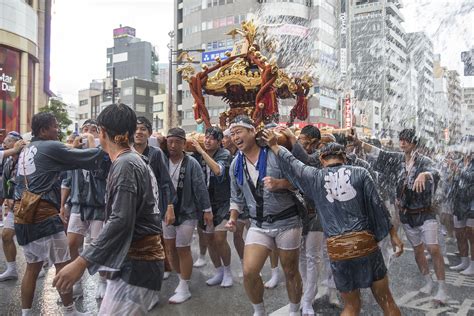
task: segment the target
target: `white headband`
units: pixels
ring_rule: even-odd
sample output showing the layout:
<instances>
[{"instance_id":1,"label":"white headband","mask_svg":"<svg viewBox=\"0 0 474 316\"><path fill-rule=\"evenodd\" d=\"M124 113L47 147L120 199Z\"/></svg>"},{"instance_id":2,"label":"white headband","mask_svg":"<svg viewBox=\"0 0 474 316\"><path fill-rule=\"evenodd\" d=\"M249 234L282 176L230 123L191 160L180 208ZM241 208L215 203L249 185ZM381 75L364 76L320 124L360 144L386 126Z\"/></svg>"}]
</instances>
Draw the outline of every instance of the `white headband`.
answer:
<instances>
[{"instance_id":1,"label":"white headband","mask_svg":"<svg viewBox=\"0 0 474 316\"><path fill-rule=\"evenodd\" d=\"M251 124L250 124L243 122L235 122L237 123L232 123L229 128L228 130L231 130L236 127L241 127L253 130L255 130L255 127Z\"/></svg>"},{"instance_id":2,"label":"white headband","mask_svg":"<svg viewBox=\"0 0 474 316\"><path fill-rule=\"evenodd\" d=\"M228 129L224 130L223 133L224 137L230 137L231 135L231 131L229 127Z\"/></svg>"}]
</instances>

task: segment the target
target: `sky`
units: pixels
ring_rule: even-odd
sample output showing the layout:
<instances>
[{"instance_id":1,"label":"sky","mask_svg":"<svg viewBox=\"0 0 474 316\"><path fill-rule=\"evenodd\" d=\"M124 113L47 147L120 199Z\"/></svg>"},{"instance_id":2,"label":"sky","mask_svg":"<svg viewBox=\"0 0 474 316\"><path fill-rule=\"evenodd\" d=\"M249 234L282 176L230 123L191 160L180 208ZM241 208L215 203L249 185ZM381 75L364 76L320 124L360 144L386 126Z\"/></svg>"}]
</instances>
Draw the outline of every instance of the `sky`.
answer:
<instances>
[{"instance_id":1,"label":"sky","mask_svg":"<svg viewBox=\"0 0 474 316\"><path fill-rule=\"evenodd\" d=\"M174 0L85 0L78 1L63 0L53 0L51 47L51 89L69 104L77 104L77 94L78 90L87 88L91 79L103 79L106 74L106 48L113 46L112 30L122 25L136 28L136 36L153 44L159 53L160 62L167 62L168 54L166 46L169 41L168 32L173 29L174 9ZM401 11L405 19L404 27L407 32L425 31L433 41L435 53L441 53L441 63L451 69L456 69L462 76L463 66L460 60L460 52L474 48L474 0L403 0L404 7ZM462 84L466 86L474 86L474 77L461 77Z\"/></svg>"},{"instance_id":2,"label":"sky","mask_svg":"<svg viewBox=\"0 0 474 316\"><path fill-rule=\"evenodd\" d=\"M166 46L169 42L168 32L172 30L174 17L173 12L173 0L82 0L78 1L64 0L54 0L52 15L51 56L51 89L58 95L62 96L67 103L78 104L77 94L78 90L87 88L92 79L103 79L106 75L106 49L113 46L113 29L121 26L130 26L136 29L136 36L141 39L152 43L158 50L160 62L168 62L168 52Z\"/></svg>"}]
</instances>

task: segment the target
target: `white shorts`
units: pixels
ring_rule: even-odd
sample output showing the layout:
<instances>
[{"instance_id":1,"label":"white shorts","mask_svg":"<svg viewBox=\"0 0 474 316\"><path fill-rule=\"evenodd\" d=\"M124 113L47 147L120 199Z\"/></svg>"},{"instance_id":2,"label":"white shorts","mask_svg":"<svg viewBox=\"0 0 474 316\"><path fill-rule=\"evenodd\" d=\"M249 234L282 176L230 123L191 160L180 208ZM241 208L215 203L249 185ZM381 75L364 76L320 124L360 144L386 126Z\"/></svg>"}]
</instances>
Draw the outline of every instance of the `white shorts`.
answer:
<instances>
[{"instance_id":1,"label":"white shorts","mask_svg":"<svg viewBox=\"0 0 474 316\"><path fill-rule=\"evenodd\" d=\"M187 247L191 245L194 230L197 224L197 220L186 220L178 226L170 225L166 225L164 221L162 223L163 231L163 235L164 239L176 239L176 247Z\"/></svg>"},{"instance_id":2,"label":"white shorts","mask_svg":"<svg viewBox=\"0 0 474 316\"><path fill-rule=\"evenodd\" d=\"M99 310L98 315L147 315L149 310L153 308L158 303L159 293L160 292L128 284L119 278L112 280L107 280L107 284L106 291Z\"/></svg>"},{"instance_id":3,"label":"white shorts","mask_svg":"<svg viewBox=\"0 0 474 316\"><path fill-rule=\"evenodd\" d=\"M250 227L246 236L245 245L258 244L266 247L271 250L279 249L284 250L290 250L299 249L301 242L302 229L301 227L286 229L263 229L256 227Z\"/></svg>"},{"instance_id":4,"label":"white shorts","mask_svg":"<svg viewBox=\"0 0 474 316\"><path fill-rule=\"evenodd\" d=\"M419 246L423 243L427 245L439 245L438 234L439 222L435 219L431 219L426 221L420 226L412 228L409 224L403 224L403 227L406 234L407 238L413 247Z\"/></svg>"},{"instance_id":5,"label":"white shorts","mask_svg":"<svg viewBox=\"0 0 474 316\"><path fill-rule=\"evenodd\" d=\"M454 227L460 229L458 228L462 228L469 227L474 228L474 219L472 218L465 219L460 221L461 220L458 220L457 216L454 216ZM6 228L6 223L5 226Z\"/></svg>"},{"instance_id":6,"label":"white shorts","mask_svg":"<svg viewBox=\"0 0 474 316\"><path fill-rule=\"evenodd\" d=\"M82 221L80 213L71 213L69 220L68 228L67 232L72 233L79 234L83 236L87 236L88 231L90 230L91 239L96 239L100 233L103 227L104 222L97 220L88 220Z\"/></svg>"},{"instance_id":7,"label":"white shorts","mask_svg":"<svg viewBox=\"0 0 474 316\"><path fill-rule=\"evenodd\" d=\"M22 246L25 257L27 263L32 263L43 262L50 266L54 264L64 263L70 260L70 256L69 251L67 238L65 232L60 232L53 235L41 238L37 240L31 242L26 245Z\"/></svg>"},{"instance_id":8,"label":"white shorts","mask_svg":"<svg viewBox=\"0 0 474 316\"><path fill-rule=\"evenodd\" d=\"M8 212L6 217L4 219L4 229L9 229L14 230L14 216L13 212Z\"/></svg>"},{"instance_id":9,"label":"white shorts","mask_svg":"<svg viewBox=\"0 0 474 316\"><path fill-rule=\"evenodd\" d=\"M222 232L222 231L226 232L227 230L225 227L225 226L228 221L229 220L224 219L218 226L213 226L206 225L206 230L203 230L204 233L211 234L215 232Z\"/></svg>"}]
</instances>

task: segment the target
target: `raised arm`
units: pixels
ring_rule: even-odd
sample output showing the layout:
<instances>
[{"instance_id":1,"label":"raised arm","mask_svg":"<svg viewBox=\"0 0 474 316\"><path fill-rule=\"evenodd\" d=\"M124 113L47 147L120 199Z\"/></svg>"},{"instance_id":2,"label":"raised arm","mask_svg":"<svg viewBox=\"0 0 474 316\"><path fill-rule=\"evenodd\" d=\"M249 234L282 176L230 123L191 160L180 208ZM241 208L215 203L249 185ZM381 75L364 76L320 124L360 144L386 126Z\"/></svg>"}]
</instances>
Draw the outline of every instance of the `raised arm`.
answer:
<instances>
[{"instance_id":1,"label":"raised arm","mask_svg":"<svg viewBox=\"0 0 474 316\"><path fill-rule=\"evenodd\" d=\"M308 196L314 195L317 189L319 183L318 178L318 169L306 165L297 159L285 148L277 144L277 140L273 132L266 130L263 133L263 138L267 143L274 154L278 157L281 170L287 179L301 191Z\"/></svg>"}]
</instances>

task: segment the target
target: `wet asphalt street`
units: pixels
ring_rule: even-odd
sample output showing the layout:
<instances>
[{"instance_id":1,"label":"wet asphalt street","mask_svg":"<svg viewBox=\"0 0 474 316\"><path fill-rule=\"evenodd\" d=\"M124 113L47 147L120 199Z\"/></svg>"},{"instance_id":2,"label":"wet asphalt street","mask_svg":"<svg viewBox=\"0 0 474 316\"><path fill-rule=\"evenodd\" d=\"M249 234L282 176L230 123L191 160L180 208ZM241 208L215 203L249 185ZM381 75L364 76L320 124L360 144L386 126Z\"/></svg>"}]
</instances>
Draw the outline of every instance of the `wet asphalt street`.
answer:
<instances>
[{"instance_id":1,"label":"wet asphalt street","mask_svg":"<svg viewBox=\"0 0 474 316\"><path fill-rule=\"evenodd\" d=\"M403 315L474 315L474 277L466 277L447 269L446 275L448 292L450 297L448 306L433 306L429 296L423 295L417 291L423 284L411 250L407 249L403 256L395 260L390 267L389 274L392 291ZM169 279L165 281L160 296L160 304L151 311L149 315L187 315L252 315L252 308L247 298L242 285L242 279L237 277L240 270L240 262L235 251L229 233L229 240L232 250L232 265L234 272L234 287L226 289L206 286L205 282L213 273L213 269L208 258L208 263L204 268L194 269L190 285L190 289L193 296L190 300L180 305L171 305L166 302L172 294L178 282L176 274L172 274ZM51 285L55 270L53 266L48 272L45 278L38 280L33 308L36 315L61 315L57 292ZM0 282L0 315L21 315L20 294L20 280ZM284 280L276 288L265 292L265 302L267 314L275 315L288 315L288 302ZM86 310L96 314L98 309L98 303L95 299L95 289L98 275L91 276L86 273L83 279L84 297L75 302L78 310L82 311ZM363 315L381 315L381 311L371 296L370 290L363 290ZM325 298L315 301L314 307L317 315L338 315L341 310L330 306ZM448 243L447 248L448 258L451 264L457 264L459 260L455 253L456 249L454 243ZM19 275L23 274L25 266L22 252L19 250L17 258L19 266ZM262 272L263 280L268 280L270 276L269 261ZM5 258L0 250L0 272L5 270ZM193 257L197 258L197 235L193 242Z\"/></svg>"}]
</instances>

